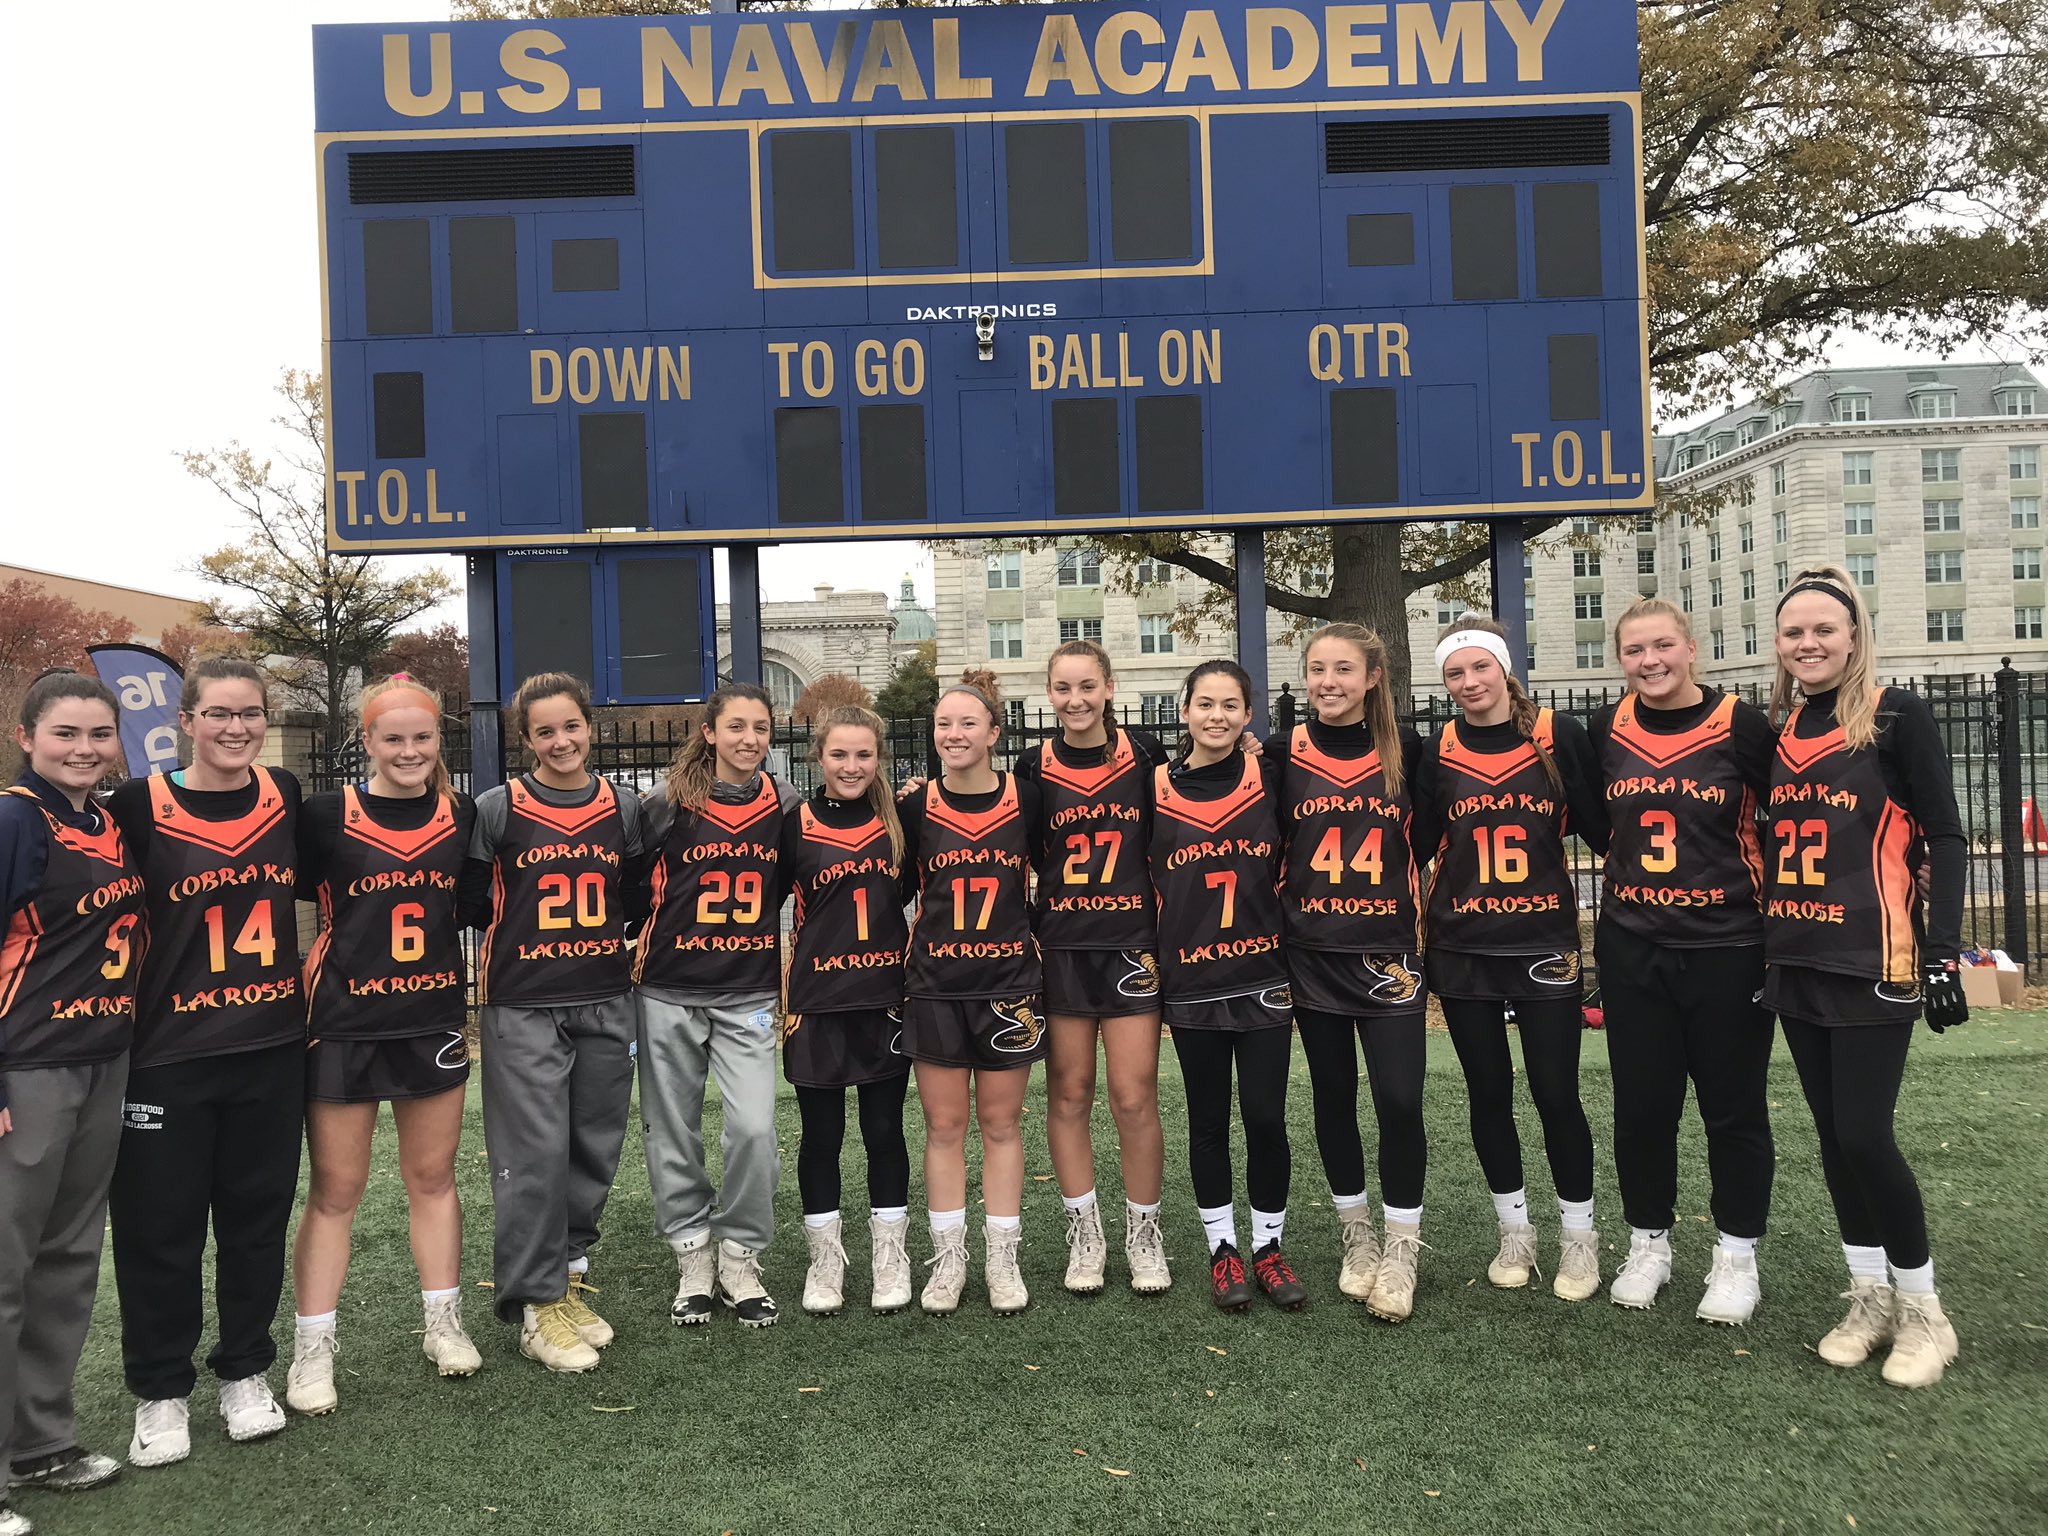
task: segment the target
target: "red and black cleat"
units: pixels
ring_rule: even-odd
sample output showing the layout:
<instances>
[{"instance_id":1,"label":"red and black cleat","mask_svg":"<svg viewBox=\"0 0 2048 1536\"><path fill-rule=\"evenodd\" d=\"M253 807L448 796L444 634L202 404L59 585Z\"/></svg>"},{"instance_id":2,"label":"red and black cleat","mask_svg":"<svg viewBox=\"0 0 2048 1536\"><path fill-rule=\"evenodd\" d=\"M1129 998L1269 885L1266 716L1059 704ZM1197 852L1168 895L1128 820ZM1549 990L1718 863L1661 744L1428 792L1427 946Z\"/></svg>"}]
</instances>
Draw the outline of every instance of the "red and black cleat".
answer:
<instances>
[{"instance_id":1,"label":"red and black cleat","mask_svg":"<svg viewBox=\"0 0 2048 1536\"><path fill-rule=\"evenodd\" d=\"M1243 1260L1233 1244L1226 1242L1219 1246L1212 1257L1211 1273L1212 1285L1212 1299L1219 1308L1228 1312L1241 1313L1249 1308L1253 1295Z\"/></svg>"},{"instance_id":2,"label":"red and black cleat","mask_svg":"<svg viewBox=\"0 0 2048 1536\"><path fill-rule=\"evenodd\" d=\"M1253 1268L1259 1287L1274 1304L1287 1311L1300 1310L1307 1298L1306 1290L1285 1260L1277 1238L1254 1253Z\"/></svg>"}]
</instances>

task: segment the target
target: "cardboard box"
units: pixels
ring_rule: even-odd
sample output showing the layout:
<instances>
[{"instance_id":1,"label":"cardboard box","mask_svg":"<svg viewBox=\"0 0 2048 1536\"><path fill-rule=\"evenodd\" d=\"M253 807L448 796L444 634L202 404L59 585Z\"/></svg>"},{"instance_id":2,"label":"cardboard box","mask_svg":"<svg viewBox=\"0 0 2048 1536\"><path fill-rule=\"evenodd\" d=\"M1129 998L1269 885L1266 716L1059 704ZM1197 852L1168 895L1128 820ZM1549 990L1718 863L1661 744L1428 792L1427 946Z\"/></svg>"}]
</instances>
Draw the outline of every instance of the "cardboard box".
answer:
<instances>
[{"instance_id":1,"label":"cardboard box","mask_svg":"<svg viewBox=\"0 0 2048 1536\"><path fill-rule=\"evenodd\" d=\"M1966 1001L1973 1010L2008 1006L2018 998L2020 975L2016 972L2002 972L1992 966L1965 966L1960 970ZM2011 984L2009 998L2002 983L2008 978Z\"/></svg>"},{"instance_id":2,"label":"cardboard box","mask_svg":"<svg viewBox=\"0 0 2048 1536\"><path fill-rule=\"evenodd\" d=\"M2021 1001L2025 980L2024 973L2017 969L1997 968L1994 972L1998 983L2001 1002L2005 1007L2018 1006Z\"/></svg>"}]
</instances>

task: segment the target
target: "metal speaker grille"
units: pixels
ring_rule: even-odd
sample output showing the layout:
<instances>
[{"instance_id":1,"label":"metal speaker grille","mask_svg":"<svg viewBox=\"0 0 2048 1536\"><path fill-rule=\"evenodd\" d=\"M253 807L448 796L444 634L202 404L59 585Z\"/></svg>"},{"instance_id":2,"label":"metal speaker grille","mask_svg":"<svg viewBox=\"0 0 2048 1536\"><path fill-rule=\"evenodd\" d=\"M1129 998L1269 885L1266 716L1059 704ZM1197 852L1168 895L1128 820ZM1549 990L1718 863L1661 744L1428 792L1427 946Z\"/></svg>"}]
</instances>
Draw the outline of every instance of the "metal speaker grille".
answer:
<instances>
[{"instance_id":1,"label":"metal speaker grille","mask_svg":"<svg viewBox=\"0 0 2048 1536\"><path fill-rule=\"evenodd\" d=\"M349 198L353 205L536 199L631 197L636 189L634 147L629 144L586 145L417 151L351 152L349 156Z\"/></svg>"},{"instance_id":2,"label":"metal speaker grille","mask_svg":"<svg viewBox=\"0 0 2048 1536\"><path fill-rule=\"evenodd\" d=\"M1326 173L1335 175L1465 169L1603 165L1611 163L1610 120L1605 113L1377 121L1330 121L1325 124Z\"/></svg>"}]
</instances>

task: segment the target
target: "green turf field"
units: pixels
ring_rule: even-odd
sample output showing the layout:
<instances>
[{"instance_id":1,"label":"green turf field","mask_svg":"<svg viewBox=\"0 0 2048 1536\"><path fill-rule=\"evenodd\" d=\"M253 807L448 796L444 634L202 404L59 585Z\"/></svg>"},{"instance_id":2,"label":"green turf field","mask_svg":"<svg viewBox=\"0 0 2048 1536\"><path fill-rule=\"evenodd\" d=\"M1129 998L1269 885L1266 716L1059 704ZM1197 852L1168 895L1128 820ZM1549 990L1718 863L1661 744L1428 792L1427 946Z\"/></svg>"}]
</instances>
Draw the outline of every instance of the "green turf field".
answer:
<instances>
[{"instance_id":1,"label":"green turf field","mask_svg":"<svg viewBox=\"0 0 2048 1536\"><path fill-rule=\"evenodd\" d=\"M1222 1317L1208 1303L1169 1050L1163 1091L1168 1125L1167 1233L1178 1282L1164 1298L1139 1300L1122 1287L1113 1132L1104 1112L1097 1127L1114 1259L1109 1293L1081 1302L1060 1291L1064 1231L1042 1139L1027 1120L1026 1271L1035 1301L1021 1318L993 1319L975 1277L957 1318L867 1314L864 1221L848 1224L855 1265L846 1316L812 1321L798 1310L804 1262L793 1166L784 1170L781 1238L766 1267L784 1316L770 1331L747 1334L726 1315L689 1334L667 1323L673 1262L652 1234L639 1139L630 1137L594 1274L619 1337L594 1375L553 1378L525 1360L488 1311L489 1204L475 1094L461 1174L470 1212L466 1306L487 1365L470 1381L438 1381L418 1352L419 1311L388 1118L343 1305L340 1412L247 1447L224 1440L209 1379L194 1394L192 1459L82 1496L25 1495L20 1504L45 1533L326 1532L674 1532L1145 1531L2036 1532L2048 1529L2048 1244L2039 1215L2048 1177L2048 1014L1997 1013L1943 1039L1918 1034L1900 1131L1928 1195L1942 1295L1961 1332L1963 1357L1938 1389L1911 1394L1823 1365L1809 1347L1837 1318L1844 1279L1808 1116L1782 1049L1772 1079L1781 1164L1759 1316L1746 1331L1713 1330L1691 1318L1710 1243L1702 1140L1686 1127L1677 1282L1652 1314L1487 1286L1494 1222L1465 1131L1463 1088L1447 1039L1432 1038L1427 1241L1416 1318L1396 1329L1337 1296L1335 1226L1308 1127L1306 1067L1295 1065L1295 1191L1288 1250L1312 1293L1303 1313ZM120 1454L130 1433L110 1272L78 1385L86 1443ZM1600 1149L1604 1269L1627 1247L1610 1170L1605 1049L1589 1035L1584 1086ZM1547 1268L1557 1230L1528 1105L1521 1118ZM849 1207L865 1200L850 1126ZM784 1099L785 1161L793 1164L797 1119ZM912 1255L930 1252L914 1215Z\"/></svg>"}]
</instances>

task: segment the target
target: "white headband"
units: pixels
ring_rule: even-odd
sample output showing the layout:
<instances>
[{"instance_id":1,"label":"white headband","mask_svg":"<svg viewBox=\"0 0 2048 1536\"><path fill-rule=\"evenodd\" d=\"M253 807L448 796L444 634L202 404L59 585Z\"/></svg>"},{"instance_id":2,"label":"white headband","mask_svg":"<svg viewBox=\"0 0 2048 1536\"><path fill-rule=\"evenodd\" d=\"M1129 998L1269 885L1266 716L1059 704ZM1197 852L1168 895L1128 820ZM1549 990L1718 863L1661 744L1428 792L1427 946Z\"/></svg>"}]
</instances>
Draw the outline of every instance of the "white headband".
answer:
<instances>
[{"instance_id":1,"label":"white headband","mask_svg":"<svg viewBox=\"0 0 2048 1536\"><path fill-rule=\"evenodd\" d=\"M1485 650L1496 658L1505 673L1512 675L1514 670L1505 641L1488 630L1457 630L1442 639L1435 648L1435 660L1440 672L1451 654L1461 649L1475 647Z\"/></svg>"}]
</instances>

